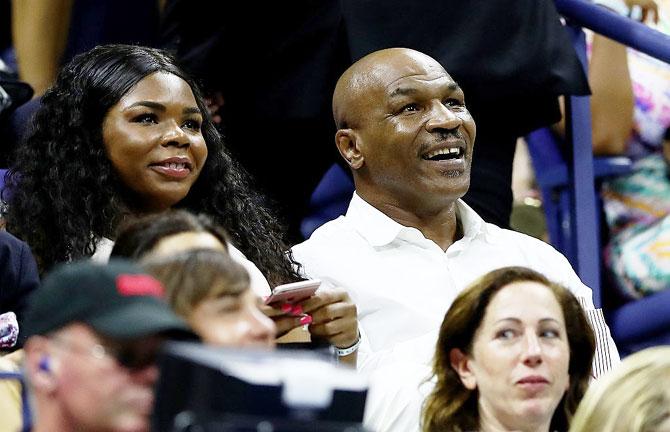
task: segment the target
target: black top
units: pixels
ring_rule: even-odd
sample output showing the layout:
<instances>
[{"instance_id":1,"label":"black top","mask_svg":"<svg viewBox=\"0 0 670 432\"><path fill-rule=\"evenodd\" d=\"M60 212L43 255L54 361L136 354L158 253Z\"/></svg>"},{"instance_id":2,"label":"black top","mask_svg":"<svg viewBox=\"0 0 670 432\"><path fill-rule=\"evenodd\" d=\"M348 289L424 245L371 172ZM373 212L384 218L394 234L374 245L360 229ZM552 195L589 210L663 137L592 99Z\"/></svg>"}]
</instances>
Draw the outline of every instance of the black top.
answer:
<instances>
[{"instance_id":1,"label":"black top","mask_svg":"<svg viewBox=\"0 0 670 432\"><path fill-rule=\"evenodd\" d=\"M39 287L40 281L35 260L27 244L5 231L0 230L0 314L10 311L15 313L19 322L19 340L18 345L22 345L21 328L23 314L27 304L28 296Z\"/></svg>"}]
</instances>

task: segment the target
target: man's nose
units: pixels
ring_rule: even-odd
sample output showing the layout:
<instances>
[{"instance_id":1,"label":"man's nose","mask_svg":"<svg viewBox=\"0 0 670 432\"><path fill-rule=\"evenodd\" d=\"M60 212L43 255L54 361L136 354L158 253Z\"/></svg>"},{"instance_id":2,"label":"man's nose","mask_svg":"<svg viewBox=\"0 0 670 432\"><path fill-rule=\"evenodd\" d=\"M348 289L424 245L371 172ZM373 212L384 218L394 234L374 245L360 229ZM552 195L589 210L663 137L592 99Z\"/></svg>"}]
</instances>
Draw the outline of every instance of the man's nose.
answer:
<instances>
[{"instance_id":1,"label":"man's nose","mask_svg":"<svg viewBox=\"0 0 670 432\"><path fill-rule=\"evenodd\" d=\"M463 120L441 101L435 101L431 104L430 117L426 124L426 129L430 132L440 129L445 130L452 130L457 128L463 124Z\"/></svg>"},{"instance_id":2,"label":"man's nose","mask_svg":"<svg viewBox=\"0 0 670 432\"><path fill-rule=\"evenodd\" d=\"M152 364L145 367L133 371L133 378L138 382L144 385L153 386L156 382L158 378L159 374L159 370L157 364Z\"/></svg>"},{"instance_id":3,"label":"man's nose","mask_svg":"<svg viewBox=\"0 0 670 432\"><path fill-rule=\"evenodd\" d=\"M542 361L542 347L539 339L537 335L533 332L528 332L525 337L525 343L523 355L523 362L528 366L534 366L539 365Z\"/></svg>"},{"instance_id":4,"label":"man's nose","mask_svg":"<svg viewBox=\"0 0 670 432\"><path fill-rule=\"evenodd\" d=\"M163 146L175 146L182 147L190 145L190 138L186 132L182 128L180 124L175 121L171 120L167 122L166 127L162 134L161 141Z\"/></svg>"}]
</instances>

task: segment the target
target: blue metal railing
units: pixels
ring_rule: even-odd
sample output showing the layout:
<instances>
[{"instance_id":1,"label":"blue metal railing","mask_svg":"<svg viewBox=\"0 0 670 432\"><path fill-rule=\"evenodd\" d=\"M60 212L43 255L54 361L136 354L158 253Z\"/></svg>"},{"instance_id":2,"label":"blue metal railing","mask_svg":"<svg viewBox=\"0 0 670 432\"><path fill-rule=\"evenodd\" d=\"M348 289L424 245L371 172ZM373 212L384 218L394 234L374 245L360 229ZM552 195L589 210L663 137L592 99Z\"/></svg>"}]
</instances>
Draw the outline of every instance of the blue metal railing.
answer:
<instances>
[{"instance_id":1,"label":"blue metal railing","mask_svg":"<svg viewBox=\"0 0 670 432\"><path fill-rule=\"evenodd\" d=\"M569 227L577 241L575 247L573 264L583 281L593 289L594 301L597 307L601 305L600 272L598 213L595 206L595 189L593 179L593 159L591 137L590 106L588 97L578 96L566 97L566 135L572 144L572 162L569 166L570 184L573 198L573 226ZM607 37L670 64L670 37L633 20L621 16L612 11L583 0L555 0L556 8L566 19L575 41L579 57L586 70L587 66L584 34L580 27L588 28Z\"/></svg>"},{"instance_id":2,"label":"blue metal railing","mask_svg":"<svg viewBox=\"0 0 670 432\"><path fill-rule=\"evenodd\" d=\"M643 24L619 15L614 12L583 0L554 0L559 13L573 24L587 28L639 51L670 64L670 36L666 35Z\"/></svg>"},{"instance_id":3,"label":"blue metal railing","mask_svg":"<svg viewBox=\"0 0 670 432\"><path fill-rule=\"evenodd\" d=\"M22 425L21 432L30 432L32 425L32 419L29 400L27 387L24 378L22 374L18 372L0 372L0 380L14 380L18 382L21 388L22 414Z\"/></svg>"}]
</instances>

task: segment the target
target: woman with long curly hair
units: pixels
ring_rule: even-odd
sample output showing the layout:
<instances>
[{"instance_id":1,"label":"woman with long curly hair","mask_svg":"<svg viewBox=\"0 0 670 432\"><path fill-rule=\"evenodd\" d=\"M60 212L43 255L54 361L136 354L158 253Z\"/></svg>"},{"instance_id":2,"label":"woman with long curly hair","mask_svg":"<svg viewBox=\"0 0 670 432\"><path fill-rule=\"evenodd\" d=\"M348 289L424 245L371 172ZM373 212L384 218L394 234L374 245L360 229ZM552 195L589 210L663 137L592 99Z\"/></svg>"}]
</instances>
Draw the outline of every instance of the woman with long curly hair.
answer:
<instances>
[{"instance_id":1,"label":"woman with long curly hair","mask_svg":"<svg viewBox=\"0 0 670 432\"><path fill-rule=\"evenodd\" d=\"M589 382L595 347L594 335L577 299L565 288L552 282L536 271L521 267L506 267L488 273L459 295L447 313L440 330L433 367L436 385L423 404L422 427L424 432L467 431L566 431Z\"/></svg>"},{"instance_id":2,"label":"woman with long curly hair","mask_svg":"<svg viewBox=\"0 0 670 432\"><path fill-rule=\"evenodd\" d=\"M42 273L58 262L92 256L108 250L120 222L129 218L172 208L183 208L210 215L231 234L232 241L265 275L272 286L300 279L284 242L279 223L264 206L264 200L249 188L246 176L230 156L213 124L197 85L166 52L146 47L123 45L99 46L76 57L61 70L54 85L45 93L26 140L18 150L7 184L12 194L6 228L31 246Z\"/></svg>"}]
</instances>

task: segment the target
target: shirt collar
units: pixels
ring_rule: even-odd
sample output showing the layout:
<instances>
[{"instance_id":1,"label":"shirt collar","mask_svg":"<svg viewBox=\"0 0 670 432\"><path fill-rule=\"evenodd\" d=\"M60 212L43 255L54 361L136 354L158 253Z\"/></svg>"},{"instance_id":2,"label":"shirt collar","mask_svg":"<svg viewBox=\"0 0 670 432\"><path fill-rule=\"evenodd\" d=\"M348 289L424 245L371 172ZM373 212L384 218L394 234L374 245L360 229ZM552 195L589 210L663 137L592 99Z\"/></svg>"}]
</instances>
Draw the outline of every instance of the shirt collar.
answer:
<instances>
[{"instance_id":1,"label":"shirt collar","mask_svg":"<svg viewBox=\"0 0 670 432\"><path fill-rule=\"evenodd\" d=\"M384 246L395 240L404 229L418 230L400 224L361 198L355 191L346 214L346 218L354 229L374 247ZM457 217L461 221L464 237L453 245L460 244L464 247L477 236L487 234L488 226L478 214L464 202L460 199L456 201Z\"/></svg>"}]
</instances>

